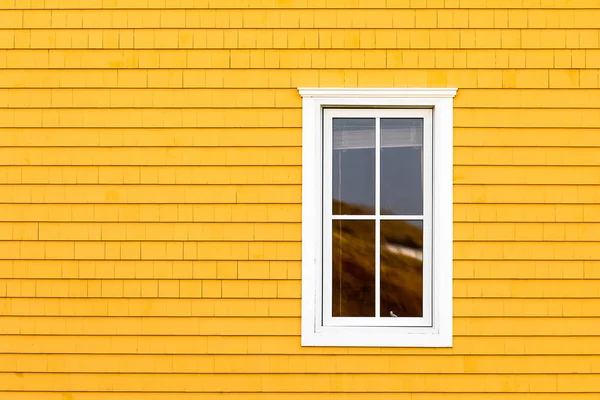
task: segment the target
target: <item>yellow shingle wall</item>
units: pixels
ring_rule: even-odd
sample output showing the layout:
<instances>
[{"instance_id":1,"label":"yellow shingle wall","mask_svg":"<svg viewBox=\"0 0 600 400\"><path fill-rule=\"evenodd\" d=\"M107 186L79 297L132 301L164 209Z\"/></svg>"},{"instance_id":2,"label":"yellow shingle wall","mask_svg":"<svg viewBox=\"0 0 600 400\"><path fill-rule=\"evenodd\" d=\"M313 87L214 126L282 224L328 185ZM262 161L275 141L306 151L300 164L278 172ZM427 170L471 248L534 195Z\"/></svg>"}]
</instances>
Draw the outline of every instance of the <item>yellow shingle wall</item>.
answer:
<instances>
[{"instance_id":1,"label":"yellow shingle wall","mask_svg":"<svg viewBox=\"0 0 600 400\"><path fill-rule=\"evenodd\" d=\"M0 0L0 333L0 400L332 399L419 400L597 400L600 392L600 1L591 0ZM455 103L455 180L454 347L450 349L300 348L301 101L295 88L300 87L459 87Z\"/></svg>"}]
</instances>

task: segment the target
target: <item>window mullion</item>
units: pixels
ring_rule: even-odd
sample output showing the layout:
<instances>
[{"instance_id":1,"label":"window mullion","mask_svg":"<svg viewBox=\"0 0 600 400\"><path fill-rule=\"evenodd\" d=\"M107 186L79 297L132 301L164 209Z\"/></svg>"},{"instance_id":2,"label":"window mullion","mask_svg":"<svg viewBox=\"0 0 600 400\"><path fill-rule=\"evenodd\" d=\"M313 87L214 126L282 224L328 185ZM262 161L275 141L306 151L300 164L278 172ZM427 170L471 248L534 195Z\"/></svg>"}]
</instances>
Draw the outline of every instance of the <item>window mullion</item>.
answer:
<instances>
[{"instance_id":1,"label":"window mullion","mask_svg":"<svg viewBox=\"0 0 600 400\"><path fill-rule=\"evenodd\" d=\"M380 276L381 278L380 269L380 250L380 214L380 175L381 162L380 164L381 151L380 118L377 116L375 126L376 130L375 157L375 234L375 317L380 319L380 309L381 305L380 302L381 296L380 289L381 291Z\"/></svg>"}]
</instances>

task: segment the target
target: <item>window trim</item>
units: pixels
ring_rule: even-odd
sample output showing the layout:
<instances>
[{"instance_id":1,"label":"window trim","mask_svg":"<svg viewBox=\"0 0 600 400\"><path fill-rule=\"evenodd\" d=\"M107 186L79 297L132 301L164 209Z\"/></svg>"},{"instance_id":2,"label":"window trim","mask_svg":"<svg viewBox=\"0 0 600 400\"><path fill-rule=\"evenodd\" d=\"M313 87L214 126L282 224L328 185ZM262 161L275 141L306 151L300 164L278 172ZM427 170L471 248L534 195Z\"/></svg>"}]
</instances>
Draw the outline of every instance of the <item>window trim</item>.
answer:
<instances>
[{"instance_id":1,"label":"window trim","mask_svg":"<svg viewBox=\"0 0 600 400\"><path fill-rule=\"evenodd\" d=\"M303 140L302 195L302 346L358 346L381 347L452 347L452 200L453 101L457 88L392 88L388 89L312 88L298 88L302 101L302 136ZM318 295L321 290L322 220L322 161L323 109L327 107L349 107L372 108L380 107L407 108L427 108L433 110L433 202L433 241L435 249L432 255L433 265L433 327L342 327L322 326L322 310Z\"/></svg>"}]
</instances>

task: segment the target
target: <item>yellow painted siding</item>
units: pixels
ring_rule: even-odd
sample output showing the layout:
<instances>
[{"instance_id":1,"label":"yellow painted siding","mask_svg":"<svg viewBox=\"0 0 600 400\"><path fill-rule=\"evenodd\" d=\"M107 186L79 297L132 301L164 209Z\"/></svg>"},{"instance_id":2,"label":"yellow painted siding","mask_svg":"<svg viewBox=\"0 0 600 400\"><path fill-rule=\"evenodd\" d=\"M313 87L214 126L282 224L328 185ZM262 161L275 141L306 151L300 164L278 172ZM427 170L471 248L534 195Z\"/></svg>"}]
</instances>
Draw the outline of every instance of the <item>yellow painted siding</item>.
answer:
<instances>
[{"instance_id":1,"label":"yellow painted siding","mask_svg":"<svg viewBox=\"0 0 600 400\"><path fill-rule=\"evenodd\" d=\"M0 0L0 400L332 399L421 400L599 400L600 393L600 2L596 0ZM300 87L459 87L455 103L454 347L448 349L300 348L301 230L301 100L295 88Z\"/></svg>"}]
</instances>

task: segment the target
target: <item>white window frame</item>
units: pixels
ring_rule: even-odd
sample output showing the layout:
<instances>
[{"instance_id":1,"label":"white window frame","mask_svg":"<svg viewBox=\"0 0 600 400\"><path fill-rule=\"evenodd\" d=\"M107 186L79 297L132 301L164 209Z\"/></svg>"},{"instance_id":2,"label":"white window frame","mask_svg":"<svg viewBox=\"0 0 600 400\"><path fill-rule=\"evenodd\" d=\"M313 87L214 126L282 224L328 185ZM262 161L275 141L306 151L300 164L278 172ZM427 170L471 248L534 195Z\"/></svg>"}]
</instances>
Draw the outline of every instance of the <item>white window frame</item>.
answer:
<instances>
[{"instance_id":1,"label":"white window frame","mask_svg":"<svg viewBox=\"0 0 600 400\"><path fill-rule=\"evenodd\" d=\"M359 89L299 88L299 92L302 97L302 127L303 149L302 186L302 334L301 341L303 346L420 347L452 347L452 185L453 101L457 88L427 88ZM373 325L368 323L357 326L334 326L323 319L323 272L324 240L331 240L331 236L324 238L323 220L331 216L324 216L324 193L323 189L324 169L323 161L324 135L324 110L330 108L339 109L350 108L372 110L392 109L406 110L406 115L425 115L422 111L429 110L432 124L431 163L433 175L431 203L431 234L433 250L429 251L431 259L431 315L427 323L402 323L394 318L389 318L390 323Z\"/></svg>"},{"instance_id":2,"label":"white window frame","mask_svg":"<svg viewBox=\"0 0 600 400\"><path fill-rule=\"evenodd\" d=\"M423 213L419 215L380 215L380 152L375 150L375 216L333 215L331 200L323 201L322 211L323 225L323 238L332 238L332 220L369 220L375 222L375 242L379 244L380 222L388 220L419 220L424 222L423 239L423 265L431 265L431 224L426 222L431 221L432 199L432 172L430 168L432 164L432 109L330 108L324 108L323 113L323 126L325 132L332 131L332 118L364 118L375 119L375 148L380 149L380 118L399 118L424 119L423 132L423 190ZM323 268L322 281L316 281L322 288L323 326L377 326L432 326L432 291L431 268L425 268L423 276L423 316L412 318L380 318L380 246L377 244L375 256L375 317L332 317L332 268ZM324 152L322 169L324 182L332 182L332 151ZM323 262L328 266L332 259L332 240L322 240ZM333 198L331 184L322 184L323 200ZM323 142L326 149L333 148L333 135L324 135Z\"/></svg>"}]
</instances>

